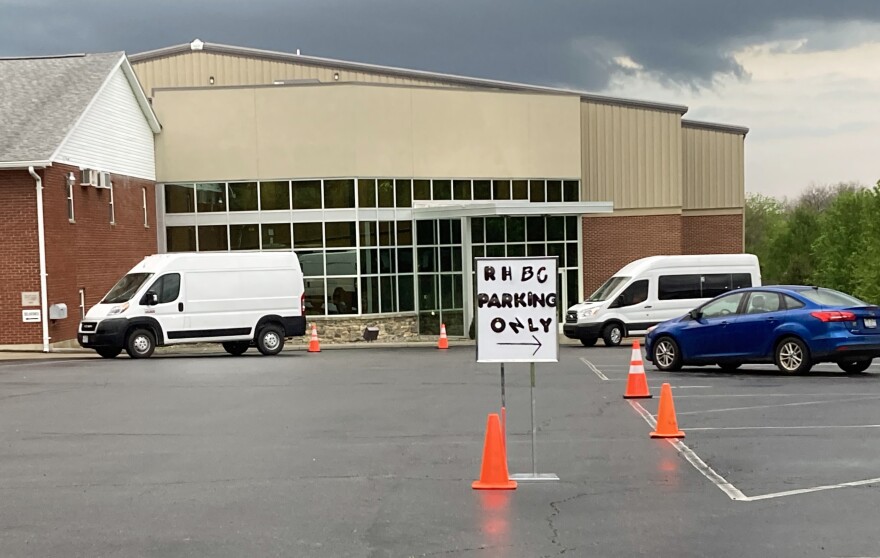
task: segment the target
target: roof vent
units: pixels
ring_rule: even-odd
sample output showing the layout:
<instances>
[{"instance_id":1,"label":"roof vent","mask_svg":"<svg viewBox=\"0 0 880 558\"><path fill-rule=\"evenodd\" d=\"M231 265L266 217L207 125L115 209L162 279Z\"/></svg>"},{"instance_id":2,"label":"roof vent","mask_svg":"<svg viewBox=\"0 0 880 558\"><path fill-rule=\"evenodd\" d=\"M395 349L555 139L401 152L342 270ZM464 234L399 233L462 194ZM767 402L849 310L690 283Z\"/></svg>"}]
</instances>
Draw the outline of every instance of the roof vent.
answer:
<instances>
[{"instance_id":1,"label":"roof vent","mask_svg":"<svg viewBox=\"0 0 880 558\"><path fill-rule=\"evenodd\" d=\"M191 42L190 46L192 51L199 51L203 50L204 44L204 42L199 39L196 39Z\"/></svg>"}]
</instances>

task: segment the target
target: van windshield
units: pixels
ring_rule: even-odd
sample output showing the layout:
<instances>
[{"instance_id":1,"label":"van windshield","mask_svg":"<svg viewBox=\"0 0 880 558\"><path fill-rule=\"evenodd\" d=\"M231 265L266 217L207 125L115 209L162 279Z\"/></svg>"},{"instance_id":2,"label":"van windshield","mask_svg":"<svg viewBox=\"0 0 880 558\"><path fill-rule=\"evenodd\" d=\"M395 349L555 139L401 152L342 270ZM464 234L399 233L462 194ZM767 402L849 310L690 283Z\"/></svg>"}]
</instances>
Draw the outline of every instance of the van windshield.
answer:
<instances>
[{"instance_id":1,"label":"van windshield","mask_svg":"<svg viewBox=\"0 0 880 558\"><path fill-rule=\"evenodd\" d=\"M629 277L613 277L608 280L584 302L599 302L607 300L617 291L619 287L630 279Z\"/></svg>"},{"instance_id":2,"label":"van windshield","mask_svg":"<svg viewBox=\"0 0 880 558\"><path fill-rule=\"evenodd\" d=\"M137 292L140 288L153 274L151 273L133 273L125 276L119 280L101 302L103 304L117 304L129 301Z\"/></svg>"}]
</instances>

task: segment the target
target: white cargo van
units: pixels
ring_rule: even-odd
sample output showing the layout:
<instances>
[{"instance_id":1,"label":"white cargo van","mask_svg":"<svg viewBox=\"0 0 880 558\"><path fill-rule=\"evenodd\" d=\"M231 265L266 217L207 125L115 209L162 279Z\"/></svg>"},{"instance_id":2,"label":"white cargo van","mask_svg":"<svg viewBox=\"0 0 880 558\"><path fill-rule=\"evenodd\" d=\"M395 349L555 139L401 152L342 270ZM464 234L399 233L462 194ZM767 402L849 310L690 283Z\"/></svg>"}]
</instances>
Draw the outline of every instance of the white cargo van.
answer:
<instances>
[{"instance_id":1,"label":"white cargo van","mask_svg":"<svg viewBox=\"0 0 880 558\"><path fill-rule=\"evenodd\" d=\"M593 346L601 336L606 346L618 346L626 335L642 335L651 326L685 314L707 300L734 289L761 285L760 267L756 256L748 254L722 254L686 256L657 256L640 259L629 264L616 273L585 301L567 309L563 331L567 338L580 340L584 346Z\"/></svg>"},{"instance_id":2,"label":"white cargo van","mask_svg":"<svg viewBox=\"0 0 880 558\"><path fill-rule=\"evenodd\" d=\"M233 355L241 355L253 345L264 355L274 355L282 350L286 338L304 335L306 331L303 276L297 257L293 252L235 252L231 253L173 253L148 256L120 279L100 303L90 309L79 326L78 339L81 346L94 349L104 358L114 358L124 349L133 358L148 358L156 347L175 344L213 342L221 343L226 351Z\"/></svg>"}]
</instances>

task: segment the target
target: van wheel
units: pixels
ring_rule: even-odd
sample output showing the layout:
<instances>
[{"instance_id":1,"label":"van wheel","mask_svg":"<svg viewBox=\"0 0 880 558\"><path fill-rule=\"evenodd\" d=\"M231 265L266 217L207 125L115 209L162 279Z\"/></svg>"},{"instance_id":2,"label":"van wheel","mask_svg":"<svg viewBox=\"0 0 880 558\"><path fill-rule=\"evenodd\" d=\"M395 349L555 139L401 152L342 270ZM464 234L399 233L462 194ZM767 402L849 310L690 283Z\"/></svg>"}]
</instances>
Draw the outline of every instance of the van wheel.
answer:
<instances>
[{"instance_id":1,"label":"van wheel","mask_svg":"<svg viewBox=\"0 0 880 558\"><path fill-rule=\"evenodd\" d=\"M117 348L98 348L100 349L95 349L97 354L106 359L111 359L117 357L121 353L121 349Z\"/></svg>"},{"instance_id":2,"label":"van wheel","mask_svg":"<svg viewBox=\"0 0 880 558\"><path fill-rule=\"evenodd\" d=\"M148 358L154 353L156 343L153 334L149 331L145 329L136 329L129 334L126 345L126 351L130 357L135 359Z\"/></svg>"},{"instance_id":3,"label":"van wheel","mask_svg":"<svg viewBox=\"0 0 880 558\"><path fill-rule=\"evenodd\" d=\"M276 355L282 350L285 342L284 336L280 328L275 325L268 325L260 330L256 340L257 347L261 354L268 356Z\"/></svg>"},{"instance_id":4,"label":"van wheel","mask_svg":"<svg viewBox=\"0 0 880 558\"><path fill-rule=\"evenodd\" d=\"M587 338L580 338L580 341L584 347L592 347L596 345L598 339L595 337L591 337Z\"/></svg>"},{"instance_id":5,"label":"van wheel","mask_svg":"<svg viewBox=\"0 0 880 558\"><path fill-rule=\"evenodd\" d=\"M613 323L606 326L603 330L602 335L605 346L614 347L619 346L624 336L623 327L617 323Z\"/></svg>"},{"instance_id":6,"label":"van wheel","mask_svg":"<svg viewBox=\"0 0 880 558\"><path fill-rule=\"evenodd\" d=\"M223 348L231 355L235 356L239 356L243 354L248 350L250 343L246 341L242 342L226 342L222 343Z\"/></svg>"}]
</instances>

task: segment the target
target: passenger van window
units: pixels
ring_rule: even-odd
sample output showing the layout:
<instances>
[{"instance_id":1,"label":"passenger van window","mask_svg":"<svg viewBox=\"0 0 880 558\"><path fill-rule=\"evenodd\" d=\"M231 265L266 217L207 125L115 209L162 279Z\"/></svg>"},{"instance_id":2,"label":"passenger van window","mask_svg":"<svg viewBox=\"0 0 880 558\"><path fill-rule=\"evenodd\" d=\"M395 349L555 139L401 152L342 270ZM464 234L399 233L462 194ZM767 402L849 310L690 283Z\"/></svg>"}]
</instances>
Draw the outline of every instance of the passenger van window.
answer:
<instances>
[{"instance_id":1,"label":"passenger van window","mask_svg":"<svg viewBox=\"0 0 880 558\"><path fill-rule=\"evenodd\" d=\"M748 288L753 286L751 274L746 273L742 274L732 274L732 289Z\"/></svg>"},{"instance_id":2,"label":"passenger van window","mask_svg":"<svg viewBox=\"0 0 880 558\"><path fill-rule=\"evenodd\" d=\"M158 296L158 304L168 303L176 301L179 295L180 287L180 275L176 273L165 275L156 280L147 292L155 292ZM142 305L147 301L144 299Z\"/></svg>"},{"instance_id":3,"label":"passenger van window","mask_svg":"<svg viewBox=\"0 0 880 558\"><path fill-rule=\"evenodd\" d=\"M731 290L731 274L710 274L702 276L702 294L701 298L714 298Z\"/></svg>"},{"instance_id":4,"label":"passenger van window","mask_svg":"<svg viewBox=\"0 0 880 558\"><path fill-rule=\"evenodd\" d=\"M660 300L700 299L701 295L700 275L672 275L668 276L660 276L658 284L658 296Z\"/></svg>"},{"instance_id":5,"label":"passenger van window","mask_svg":"<svg viewBox=\"0 0 880 558\"><path fill-rule=\"evenodd\" d=\"M623 291L618 298L615 307L626 307L641 303L647 300L648 290L648 280L640 280L634 282Z\"/></svg>"}]
</instances>

